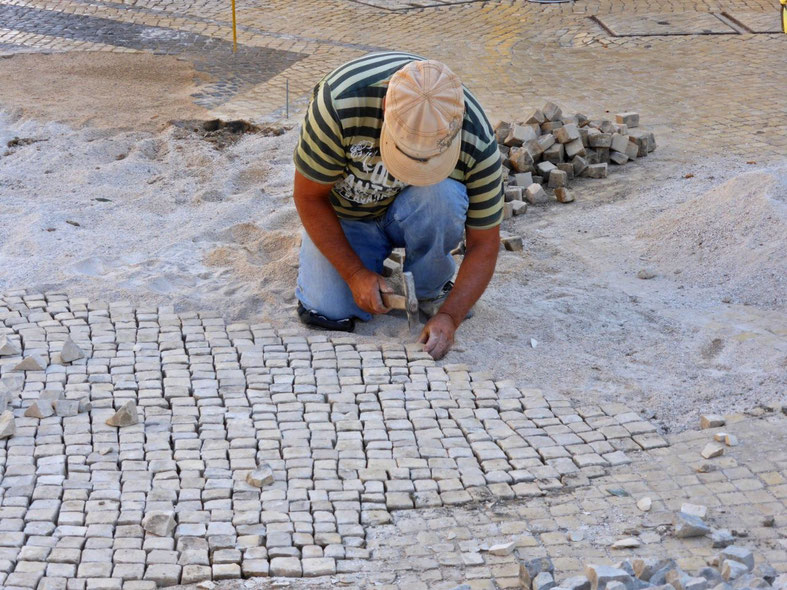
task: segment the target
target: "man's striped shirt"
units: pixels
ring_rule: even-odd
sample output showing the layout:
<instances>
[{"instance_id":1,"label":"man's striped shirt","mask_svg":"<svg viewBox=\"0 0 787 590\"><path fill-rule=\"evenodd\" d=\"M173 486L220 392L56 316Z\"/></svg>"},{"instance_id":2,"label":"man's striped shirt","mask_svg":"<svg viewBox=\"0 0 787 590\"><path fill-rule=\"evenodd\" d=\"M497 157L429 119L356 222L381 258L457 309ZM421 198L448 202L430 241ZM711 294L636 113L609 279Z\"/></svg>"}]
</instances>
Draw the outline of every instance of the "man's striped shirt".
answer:
<instances>
[{"instance_id":1,"label":"man's striped shirt","mask_svg":"<svg viewBox=\"0 0 787 590\"><path fill-rule=\"evenodd\" d=\"M406 64L424 58L407 53L386 52L368 55L345 64L327 75L316 87L304 121L294 159L297 170L311 181L333 185L329 200L338 216L347 219L373 219L382 216L399 192L407 186L389 174L380 157L379 142L383 118L383 101L392 75ZM466 226L483 230L498 225L502 219L503 197L500 155L490 123L476 98L464 87L465 111L461 135L461 153L455 168L449 177L466 184L469 200Z\"/></svg>"}]
</instances>

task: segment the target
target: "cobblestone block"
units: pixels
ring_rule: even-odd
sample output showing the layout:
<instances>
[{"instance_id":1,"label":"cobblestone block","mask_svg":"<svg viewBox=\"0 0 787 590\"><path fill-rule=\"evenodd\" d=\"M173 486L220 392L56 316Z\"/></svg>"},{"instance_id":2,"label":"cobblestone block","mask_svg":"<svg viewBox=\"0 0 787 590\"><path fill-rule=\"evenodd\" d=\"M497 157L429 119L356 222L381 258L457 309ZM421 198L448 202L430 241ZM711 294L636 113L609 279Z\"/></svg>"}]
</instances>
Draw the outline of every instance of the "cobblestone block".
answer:
<instances>
[{"instance_id":1,"label":"cobblestone block","mask_svg":"<svg viewBox=\"0 0 787 590\"><path fill-rule=\"evenodd\" d=\"M270 560L270 575L274 576L297 577L302 577L302 569L301 562L298 558L292 557L277 557Z\"/></svg>"},{"instance_id":2,"label":"cobblestone block","mask_svg":"<svg viewBox=\"0 0 787 590\"><path fill-rule=\"evenodd\" d=\"M557 201L561 203L569 203L574 201L573 195L569 192L567 188L563 187L559 187L555 189L555 196Z\"/></svg>"},{"instance_id":3,"label":"cobblestone block","mask_svg":"<svg viewBox=\"0 0 787 590\"><path fill-rule=\"evenodd\" d=\"M584 176L591 178L607 178L607 163L601 163L599 164L591 164L586 168L584 172Z\"/></svg>"},{"instance_id":4,"label":"cobblestone block","mask_svg":"<svg viewBox=\"0 0 787 590\"><path fill-rule=\"evenodd\" d=\"M613 163L618 165L622 165L628 162L629 158L625 153L617 152L612 151L609 155L609 160Z\"/></svg>"},{"instance_id":5,"label":"cobblestone block","mask_svg":"<svg viewBox=\"0 0 787 590\"><path fill-rule=\"evenodd\" d=\"M568 183L568 177L567 173L561 170L557 169L550 170L548 184L549 188L567 187Z\"/></svg>"},{"instance_id":6,"label":"cobblestone block","mask_svg":"<svg viewBox=\"0 0 787 590\"><path fill-rule=\"evenodd\" d=\"M548 202L549 199L547 194L541 185L536 183L532 183L526 190L525 193L525 197L526 201L530 204L542 204Z\"/></svg>"},{"instance_id":7,"label":"cobblestone block","mask_svg":"<svg viewBox=\"0 0 787 590\"><path fill-rule=\"evenodd\" d=\"M548 121L554 121L560 119L562 115L562 110L558 105L553 102L549 101L544 106L541 110L547 122Z\"/></svg>"},{"instance_id":8,"label":"cobblestone block","mask_svg":"<svg viewBox=\"0 0 787 590\"><path fill-rule=\"evenodd\" d=\"M506 138L502 143L509 147L517 147L521 146L527 142L537 139L536 133L533 131L532 127L515 124L510 127L509 133Z\"/></svg>"},{"instance_id":9,"label":"cobblestone block","mask_svg":"<svg viewBox=\"0 0 787 590\"><path fill-rule=\"evenodd\" d=\"M513 170L518 173L523 173L532 172L534 169L534 159L527 147L515 147L510 149L508 160Z\"/></svg>"},{"instance_id":10,"label":"cobblestone block","mask_svg":"<svg viewBox=\"0 0 787 590\"><path fill-rule=\"evenodd\" d=\"M555 130L555 139L562 144L570 143L579 139L581 143L579 128L574 124L569 124Z\"/></svg>"},{"instance_id":11,"label":"cobblestone block","mask_svg":"<svg viewBox=\"0 0 787 590\"><path fill-rule=\"evenodd\" d=\"M585 156L586 152L585 147L580 138L572 141L565 144L565 154L567 159L573 161L576 157L581 156Z\"/></svg>"},{"instance_id":12,"label":"cobblestone block","mask_svg":"<svg viewBox=\"0 0 787 590\"><path fill-rule=\"evenodd\" d=\"M597 148L610 148L612 145L612 134L596 131L595 133L591 132L588 133L588 143L590 147Z\"/></svg>"},{"instance_id":13,"label":"cobblestone block","mask_svg":"<svg viewBox=\"0 0 787 590\"><path fill-rule=\"evenodd\" d=\"M542 156L545 162L550 162L554 164L557 164L564 161L565 155L565 149L563 144L558 143L554 143L543 152Z\"/></svg>"},{"instance_id":14,"label":"cobblestone block","mask_svg":"<svg viewBox=\"0 0 787 590\"><path fill-rule=\"evenodd\" d=\"M675 517L674 527L676 536L680 538L686 538L699 536L703 536L710 533L710 528L698 517L678 512Z\"/></svg>"},{"instance_id":15,"label":"cobblestone block","mask_svg":"<svg viewBox=\"0 0 787 590\"><path fill-rule=\"evenodd\" d=\"M633 128L638 127L639 123L639 114L635 112L627 112L623 113L616 114L616 123L625 125L629 128Z\"/></svg>"}]
</instances>

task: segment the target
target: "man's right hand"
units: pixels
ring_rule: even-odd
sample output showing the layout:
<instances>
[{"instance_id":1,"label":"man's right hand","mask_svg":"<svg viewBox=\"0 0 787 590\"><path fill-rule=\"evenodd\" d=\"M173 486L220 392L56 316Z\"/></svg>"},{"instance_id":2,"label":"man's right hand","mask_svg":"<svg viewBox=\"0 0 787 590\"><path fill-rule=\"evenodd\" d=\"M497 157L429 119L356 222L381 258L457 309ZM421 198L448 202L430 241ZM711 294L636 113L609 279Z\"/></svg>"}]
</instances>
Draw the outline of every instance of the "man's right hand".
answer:
<instances>
[{"instance_id":1,"label":"man's right hand","mask_svg":"<svg viewBox=\"0 0 787 590\"><path fill-rule=\"evenodd\" d=\"M380 275L368 269L364 268L355 272L347 282L352 292L355 302L362 310L374 314L384 314L391 310L384 305L381 297L381 293L393 293L392 289L384 278Z\"/></svg>"}]
</instances>

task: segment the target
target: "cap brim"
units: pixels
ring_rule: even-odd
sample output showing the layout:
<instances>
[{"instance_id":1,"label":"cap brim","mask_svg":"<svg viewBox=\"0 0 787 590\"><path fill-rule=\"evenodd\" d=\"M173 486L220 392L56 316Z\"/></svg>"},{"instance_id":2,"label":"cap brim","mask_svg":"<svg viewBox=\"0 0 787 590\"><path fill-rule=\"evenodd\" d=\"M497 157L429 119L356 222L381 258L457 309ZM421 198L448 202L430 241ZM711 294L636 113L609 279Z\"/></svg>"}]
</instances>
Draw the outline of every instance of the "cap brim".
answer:
<instances>
[{"instance_id":1,"label":"cap brim","mask_svg":"<svg viewBox=\"0 0 787 590\"><path fill-rule=\"evenodd\" d=\"M447 178L455 168L459 158L461 149L461 133L457 134L449 148L441 154L431 157L425 162L418 162L402 153L396 146L383 121L380 139L380 151L382 160L389 173L398 180L412 186L427 186L439 183Z\"/></svg>"}]
</instances>

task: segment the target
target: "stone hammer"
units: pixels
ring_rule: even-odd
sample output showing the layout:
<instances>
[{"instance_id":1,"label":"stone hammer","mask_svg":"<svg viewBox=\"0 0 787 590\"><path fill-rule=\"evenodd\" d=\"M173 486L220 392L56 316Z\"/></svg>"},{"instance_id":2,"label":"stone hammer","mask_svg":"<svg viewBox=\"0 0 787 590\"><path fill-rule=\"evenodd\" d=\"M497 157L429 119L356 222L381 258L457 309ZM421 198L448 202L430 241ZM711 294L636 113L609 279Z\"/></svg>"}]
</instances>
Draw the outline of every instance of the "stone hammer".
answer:
<instances>
[{"instance_id":1,"label":"stone hammer","mask_svg":"<svg viewBox=\"0 0 787 590\"><path fill-rule=\"evenodd\" d=\"M418 324L419 316L418 301L416 295L414 280L413 276L411 272L402 272L402 281L404 294L381 293L383 304L387 307L393 309L405 310L407 317L409 330L413 333Z\"/></svg>"}]
</instances>

